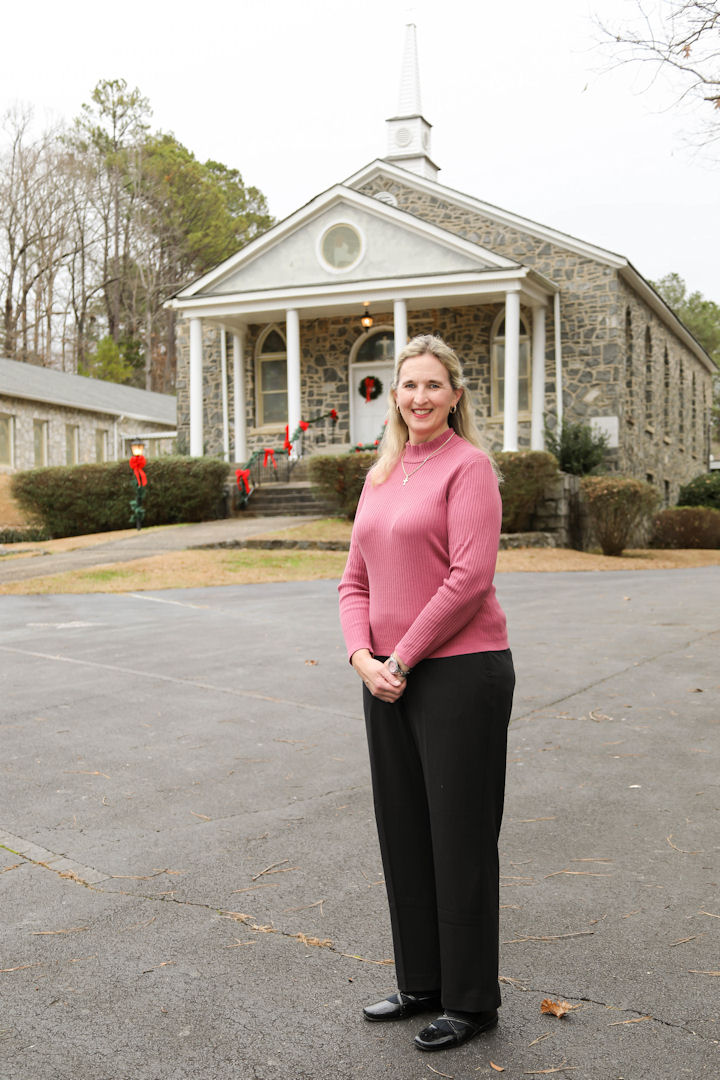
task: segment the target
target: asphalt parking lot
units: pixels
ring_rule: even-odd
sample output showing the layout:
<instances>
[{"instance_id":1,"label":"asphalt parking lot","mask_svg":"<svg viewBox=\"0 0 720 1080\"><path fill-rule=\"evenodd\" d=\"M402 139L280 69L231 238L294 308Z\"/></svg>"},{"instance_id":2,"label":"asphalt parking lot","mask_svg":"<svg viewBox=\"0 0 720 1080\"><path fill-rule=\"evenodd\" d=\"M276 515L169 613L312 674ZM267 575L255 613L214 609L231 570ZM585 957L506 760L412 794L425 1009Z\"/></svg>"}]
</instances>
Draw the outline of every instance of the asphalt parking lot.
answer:
<instances>
[{"instance_id":1,"label":"asphalt parking lot","mask_svg":"<svg viewBox=\"0 0 720 1080\"><path fill-rule=\"evenodd\" d=\"M497 588L508 615L519 682L510 737L506 812L501 841L503 1007L499 1029L447 1054L419 1055L411 1043L424 1018L387 1026L363 1023L360 1008L395 988L389 928L373 819L358 680L344 658L332 581L86 596L5 596L0 598L0 684L3 783L0 806L0 893L2 905L0 1080L417 1080L439 1074L461 1080L485 1076L553 1075L581 1080L672 1080L720 1076L719 732L720 567L639 573L503 574ZM575 1006L562 1020L540 1012L544 997Z\"/></svg>"}]
</instances>

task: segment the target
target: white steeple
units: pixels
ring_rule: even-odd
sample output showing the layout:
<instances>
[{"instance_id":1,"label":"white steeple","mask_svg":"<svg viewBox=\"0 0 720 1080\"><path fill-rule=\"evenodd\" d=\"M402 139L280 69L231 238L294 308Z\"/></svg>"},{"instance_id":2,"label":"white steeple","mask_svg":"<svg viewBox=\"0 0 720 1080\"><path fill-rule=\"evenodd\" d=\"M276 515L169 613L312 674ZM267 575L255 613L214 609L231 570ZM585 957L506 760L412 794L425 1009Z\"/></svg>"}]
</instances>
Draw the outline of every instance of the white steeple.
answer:
<instances>
[{"instance_id":1,"label":"white steeple","mask_svg":"<svg viewBox=\"0 0 720 1080\"><path fill-rule=\"evenodd\" d=\"M407 25L400 83L397 115L387 120L388 130L388 149L386 160L395 162L402 167L431 179L436 180L440 168L430 159L431 126L422 115L417 49L416 26L412 23Z\"/></svg>"}]
</instances>

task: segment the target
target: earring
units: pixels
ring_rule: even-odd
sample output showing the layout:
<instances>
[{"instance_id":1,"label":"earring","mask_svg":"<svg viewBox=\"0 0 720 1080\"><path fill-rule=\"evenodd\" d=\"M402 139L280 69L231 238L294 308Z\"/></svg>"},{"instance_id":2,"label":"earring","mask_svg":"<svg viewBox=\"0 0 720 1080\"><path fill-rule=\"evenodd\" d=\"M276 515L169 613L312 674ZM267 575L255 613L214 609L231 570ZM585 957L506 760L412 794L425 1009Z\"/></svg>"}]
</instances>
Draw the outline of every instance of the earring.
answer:
<instances>
[{"instance_id":1,"label":"earring","mask_svg":"<svg viewBox=\"0 0 720 1080\"><path fill-rule=\"evenodd\" d=\"M457 406L455 403L450 410L450 413L453 414L456 412Z\"/></svg>"}]
</instances>

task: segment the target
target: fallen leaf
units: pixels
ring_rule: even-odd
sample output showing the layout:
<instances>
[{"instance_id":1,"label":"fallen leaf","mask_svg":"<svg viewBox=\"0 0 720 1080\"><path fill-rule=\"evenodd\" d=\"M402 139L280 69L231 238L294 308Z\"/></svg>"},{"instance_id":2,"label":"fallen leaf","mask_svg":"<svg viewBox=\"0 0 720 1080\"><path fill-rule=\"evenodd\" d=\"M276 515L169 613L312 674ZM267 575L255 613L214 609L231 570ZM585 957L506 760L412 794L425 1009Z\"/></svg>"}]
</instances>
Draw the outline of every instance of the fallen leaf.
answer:
<instances>
[{"instance_id":1,"label":"fallen leaf","mask_svg":"<svg viewBox=\"0 0 720 1080\"><path fill-rule=\"evenodd\" d=\"M566 1001L555 1002L548 998L544 998L541 1003L541 1012L553 1015L560 1018L564 1016L569 1012L573 1010L581 1007L581 1005L572 1005Z\"/></svg>"},{"instance_id":2,"label":"fallen leaf","mask_svg":"<svg viewBox=\"0 0 720 1080\"><path fill-rule=\"evenodd\" d=\"M720 970L712 971L713 970L708 970L688 969L691 973L695 973L708 975L713 976L720 976Z\"/></svg>"},{"instance_id":3,"label":"fallen leaf","mask_svg":"<svg viewBox=\"0 0 720 1080\"><path fill-rule=\"evenodd\" d=\"M504 1067L500 1066L496 1064L491 1060L489 1063L492 1069L498 1072L500 1072L505 1071Z\"/></svg>"},{"instance_id":4,"label":"fallen leaf","mask_svg":"<svg viewBox=\"0 0 720 1080\"><path fill-rule=\"evenodd\" d=\"M319 662L315 659L308 659L306 660L305 661L305 665L310 666L316 666Z\"/></svg>"}]
</instances>

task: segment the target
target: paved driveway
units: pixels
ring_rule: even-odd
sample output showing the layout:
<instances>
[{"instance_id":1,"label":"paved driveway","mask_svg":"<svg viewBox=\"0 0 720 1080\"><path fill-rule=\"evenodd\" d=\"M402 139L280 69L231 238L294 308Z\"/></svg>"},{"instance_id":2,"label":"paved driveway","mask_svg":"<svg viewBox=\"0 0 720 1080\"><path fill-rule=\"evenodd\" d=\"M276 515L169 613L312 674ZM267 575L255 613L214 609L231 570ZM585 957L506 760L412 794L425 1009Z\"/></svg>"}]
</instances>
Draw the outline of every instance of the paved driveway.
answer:
<instances>
[{"instance_id":1,"label":"paved driveway","mask_svg":"<svg viewBox=\"0 0 720 1080\"><path fill-rule=\"evenodd\" d=\"M394 987L389 930L371 807L358 681L343 657L333 581L120 595L0 597L0 689L3 755L0 813L0 886L2 913L0 1080L418 1080L441 1073L459 1080L495 1075L491 1060L513 1078L551 1069L578 1080L717 1078L720 1046L718 794L720 567L687 571L501 575L497 587L509 618L519 681L510 741L508 794L502 838L502 955L504 1005L498 1030L446 1055L420 1055L410 1044L418 1021L389 1026L363 1024L359 1008ZM579 1005L562 1021L539 1012L545 996Z\"/></svg>"}]
</instances>

